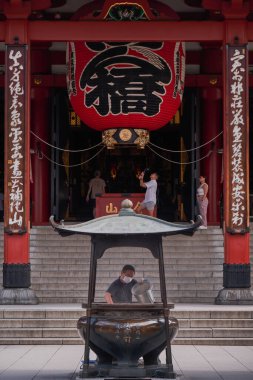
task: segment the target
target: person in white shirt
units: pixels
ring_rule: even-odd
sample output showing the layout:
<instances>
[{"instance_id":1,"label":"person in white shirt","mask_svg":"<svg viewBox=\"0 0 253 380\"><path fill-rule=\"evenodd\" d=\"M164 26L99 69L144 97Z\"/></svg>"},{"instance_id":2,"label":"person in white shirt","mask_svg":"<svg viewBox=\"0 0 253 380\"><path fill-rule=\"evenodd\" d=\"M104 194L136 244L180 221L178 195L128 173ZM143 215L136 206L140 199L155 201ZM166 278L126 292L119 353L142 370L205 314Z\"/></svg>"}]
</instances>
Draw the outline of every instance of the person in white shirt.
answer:
<instances>
[{"instance_id":1,"label":"person in white shirt","mask_svg":"<svg viewBox=\"0 0 253 380\"><path fill-rule=\"evenodd\" d=\"M143 171L139 177L141 187L146 188L145 197L143 202L141 202L137 210L137 213L141 213L143 209L146 209L149 215L153 216L156 203L157 199L156 195L157 189L157 183L158 175L155 171L151 171L150 176L150 181L146 182L144 182L144 173Z\"/></svg>"},{"instance_id":2,"label":"person in white shirt","mask_svg":"<svg viewBox=\"0 0 253 380\"><path fill-rule=\"evenodd\" d=\"M200 185L197 190L197 203L201 217L202 217L202 225L198 228L201 229L207 229L207 216L208 200L207 196L208 190L208 183L207 185L205 176L200 176L199 179Z\"/></svg>"},{"instance_id":3,"label":"person in white shirt","mask_svg":"<svg viewBox=\"0 0 253 380\"><path fill-rule=\"evenodd\" d=\"M89 199L92 207L93 207L93 216L95 219L96 215L96 197L97 195L101 195L105 193L106 184L104 180L101 177L100 179L101 173L98 169L94 174L94 178L93 178L89 181L89 185L88 192L86 198L86 202L89 202Z\"/></svg>"}]
</instances>

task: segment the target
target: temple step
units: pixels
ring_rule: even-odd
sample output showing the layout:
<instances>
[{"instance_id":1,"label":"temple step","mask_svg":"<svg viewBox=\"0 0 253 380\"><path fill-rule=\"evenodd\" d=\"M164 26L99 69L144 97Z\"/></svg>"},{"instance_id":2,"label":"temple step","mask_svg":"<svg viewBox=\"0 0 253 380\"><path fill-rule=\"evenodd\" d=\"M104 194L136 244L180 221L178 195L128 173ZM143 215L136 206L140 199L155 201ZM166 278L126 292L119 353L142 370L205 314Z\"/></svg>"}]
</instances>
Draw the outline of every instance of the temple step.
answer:
<instances>
[{"instance_id":1,"label":"temple step","mask_svg":"<svg viewBox=\"0 0 253 380\"><path fill-rule=\"evenodd\" d=\"M77 305L39 305L30 307L12 306L2 306L0 312L0 344L82 344L76 329L76 324L79 317L85 315L85 310ZM179 332L173 344L218 345L253 345L253 321L252 308L242 307L235 307L229 310L224 307L206 305L202 307L197 305L186 305L176 306L175 310L171 310L171 316L177 317L179 321Z\"/></svg>"},{"instance_id":2,"label":"temple step","mask_svg":"<svg viewBox=\"0 0 253 380\"><path fill-rule=\"evenodd\" d=\"M252 346L253 344L253 338L246 338L238 339L232 338L228 339L220 338L211 339L205 338L193 338L189 339L181 338L176 338L174 342L171 344L182 345L205 345L226 346Z\"/></svg>"},{"instance_id":3,"label":"temple step","mask_svg":"<svg viewBox=\"0 0 253 380\"><path fill-rule=\"evenodd\" d=\"M0 345L52 345L74 345L74 344L78 345L82 344L80 338L0 338Z\"/></svg>"},{"instance_id":4,"label":"temple step","mask_svg":"<svg viewBox=\"0 0 253 380\"><path fill-rule=\"evenodd\" d=\"M41 303L81 303L87 300L89 277L90 238L82 235L75 235L64 238L60 237L50 226L40 226L31 228L30 243L31 278L32 286ZM223 268L224 254L222 230L215 226L211 226L206 230L197 231L193 237L177 235L169 237L163 239L165 268L168 301L178 303L214 303L219 290L223 288ZM98 261L98 268L96 292L96 301L102 301L104 292L112 280L118 276L123 264L128 263L135 265L137 278L147 277L154 285L154 294L157 301L160 296L158 263L146 249L121 247L108 250L102 259ZM3 261L3 227L1 223L0 230L0 260ZM253 239L251 239L251 251L253 254ZM0 272L0 284L2 281L2 266Z\"/></svg>"}]
</instances>

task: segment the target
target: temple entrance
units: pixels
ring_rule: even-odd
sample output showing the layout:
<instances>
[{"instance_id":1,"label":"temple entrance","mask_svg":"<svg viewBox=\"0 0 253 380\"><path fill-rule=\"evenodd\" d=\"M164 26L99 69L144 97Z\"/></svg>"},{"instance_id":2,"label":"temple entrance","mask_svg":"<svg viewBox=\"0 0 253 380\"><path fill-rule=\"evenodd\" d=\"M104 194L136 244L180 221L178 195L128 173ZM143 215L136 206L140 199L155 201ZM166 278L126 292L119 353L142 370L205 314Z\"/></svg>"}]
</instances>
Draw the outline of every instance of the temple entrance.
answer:
<instances>
[{"instance_id":1,"label":"temple entrance","mask_svg":"<svg viewBox=\"0 0 253 380\"><path fill-rule=\"evenodd\" d=\"M84 221L92 218L92 209L86 201L89 181L94 175L95 170L100 170L106 183L106 193L113 193L139 193L144 191L139 185L138 177L141 171L150 168L157 170L159 174L158 191L157 197L158 201L158 218L170 221L186 221L194 218L195 212L195 181L198 165L187 163L196 159L196 151L184 152L190 147L194 146L198 129L198 118L196 112L196 104L198 100L198 91L186 89L182 106L173 119L167 126L151 133L151 145L143 150L131 147L108 150L101 145L101 132L89 128L83 124L71 108L66 92L62 90L55 90L52 114L52 137L53 145L64 149L64 151L52 149L52 155L51 206L53 214L59 219Z\"/></svg>"}]
</instances>

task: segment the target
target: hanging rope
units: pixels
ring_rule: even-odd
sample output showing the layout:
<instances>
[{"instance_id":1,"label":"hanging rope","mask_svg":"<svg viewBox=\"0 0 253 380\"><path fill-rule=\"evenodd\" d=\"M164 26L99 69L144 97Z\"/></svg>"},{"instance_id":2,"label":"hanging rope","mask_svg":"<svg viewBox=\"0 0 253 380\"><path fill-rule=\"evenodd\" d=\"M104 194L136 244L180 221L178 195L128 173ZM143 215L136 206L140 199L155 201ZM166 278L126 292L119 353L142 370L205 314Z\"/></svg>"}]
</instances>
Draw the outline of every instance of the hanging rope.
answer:
<instances>
[{"instance_id":1,"label":"hanging rope","mask_svg":"<svg viewBox=\"0 0 253 380\"><path fill-rule=\"evenodd\" d=\"M81 166L87 163L93 159L102 152L102 151L105 147L104 145L97 153L87 160L83 162L76 164L70 165L66 165L58 163L55 161L51 159L46 155L43 153L42 152L43 157L44 157L50 162L58 166L69 168L80 166Z\"/></svg>"},{"instance_id":2,"label":"hanging rope","mask_svg":"<svg viewBox=\"0 0 253 380\"><path fill-rule=\"evenodd\" d=\"M223 131L216 136L212 139L205 143L197 147L185 150L171 150L161 147L160 147L153 143L149 142L149 144L155 147L164 151L166 151L172 153L183 153L193 151L199 149L200 149L213 141L219 137L223 132Z\"/></svg>"},{"instance_id":3,"label":"hanging rope","mask_svg":"<svg viewBox=\"0 0 253 380\"><path fill-rule=\"evenodd\" d=\"M30 131L32 135L33 135L39 140L50 147L57 150L72 153L76 153L88 151L97 147L101 145L103 143L101 142L91 147L82 149L80 150L72 150L60 148L52 145L41 138L32 131Z\"/></svg>"},{"instance_id":4,"label":"hanging rope","mask_svg":"<svg viewBox=\"0 0 253 380\"><path fill-rule=\"evenodd\" d=\"M182 165L192 164L200 161L210 156L213 151L211 150L204 156L197 160L188 162L181 162L170 160L163 156L162 156L150 147L148 143L146 146L154 153L161 158L171 163Z\"/></svg>"}]
</instances>

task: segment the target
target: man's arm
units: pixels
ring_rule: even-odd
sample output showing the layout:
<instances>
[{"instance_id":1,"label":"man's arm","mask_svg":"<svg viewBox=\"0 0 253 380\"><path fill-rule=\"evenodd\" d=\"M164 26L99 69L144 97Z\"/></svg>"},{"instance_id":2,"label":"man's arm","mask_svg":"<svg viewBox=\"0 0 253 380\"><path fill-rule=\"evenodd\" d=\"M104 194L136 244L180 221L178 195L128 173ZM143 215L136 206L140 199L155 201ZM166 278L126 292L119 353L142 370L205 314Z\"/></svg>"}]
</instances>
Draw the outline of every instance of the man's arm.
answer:
<instances>
[{"instance_id":1,"label":"man's arm","mask_svg":"<svg viewBox=\"0 0 253 380\"><path fill-rule=\"evenodd\" d=\"M145 184L143 180L144 176L144 172L143 171L139 177L140 183L140 185L141 187L146 188L147 187L146 184L146 182Z\"/></svg>"},{"instance_id":2,"label":"man's arm","mask_svg":"<svg viewBox=\"0 0 253 380\"><path fill-rule=\"evenodd\" d=\"M113 301L110 293L109 292L105 292L105 293L104 297L107 303L109 304L113 304Z\"/></svg>"}]
</instances>

